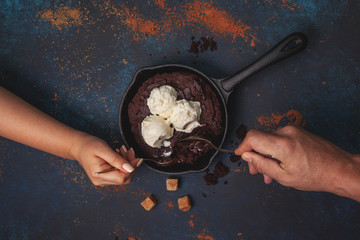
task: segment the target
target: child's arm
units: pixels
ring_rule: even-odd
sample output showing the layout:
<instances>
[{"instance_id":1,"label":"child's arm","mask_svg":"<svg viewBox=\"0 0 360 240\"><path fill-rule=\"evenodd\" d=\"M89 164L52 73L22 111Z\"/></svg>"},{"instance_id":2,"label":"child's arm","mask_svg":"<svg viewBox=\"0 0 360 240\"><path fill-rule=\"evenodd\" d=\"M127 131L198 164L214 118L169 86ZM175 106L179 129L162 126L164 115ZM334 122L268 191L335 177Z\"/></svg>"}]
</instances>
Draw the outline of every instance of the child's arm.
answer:
<instances>
[{"instance_id":1,"label":"child's arm","mask_svg":"<svg viewBox=\"0 0 360 240\"><path fill-rule=\"evenodd\" d=\"M73 160L78 160L85 170L93 183L97 185L122 184L127 183L130 176L139 161L131 153L126 159L111 149L105 142L98 138L72 128L63 124L47 115L0 86L0 136L7 138L43 151L62 157ZM111 166L121 169L118 171L111 172L99 175L94 174ZM128 152L133 153L133 151Z\"/></svg>"}]
</instances>

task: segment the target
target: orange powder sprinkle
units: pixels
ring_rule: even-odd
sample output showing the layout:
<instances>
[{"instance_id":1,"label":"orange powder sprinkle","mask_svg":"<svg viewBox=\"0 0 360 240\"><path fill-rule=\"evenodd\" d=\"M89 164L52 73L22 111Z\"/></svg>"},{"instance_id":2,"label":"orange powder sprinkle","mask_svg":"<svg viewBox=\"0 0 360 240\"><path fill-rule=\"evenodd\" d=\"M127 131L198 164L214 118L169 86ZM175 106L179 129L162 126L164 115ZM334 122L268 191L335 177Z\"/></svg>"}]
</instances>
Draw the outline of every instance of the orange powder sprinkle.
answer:
<instances>
[{"instance_id":1,"label":"orange powder sprinkle","mask_svg":"<svg viewBox=\"0 0 360 240\"><path fill-rule=\"evenodd\" d=\"M149 20L147 19L139 13L137 11L135 7L133 10L131 10L125 6L121 6L121 10L112 5L111 6L107 6L107 9L110 9L112 14L114 14L122 18L124 23L135 33L134 38L137 41L146 37L156 35L159 33L160 29L157 22L155 21Z\"/></svg>"},{"instance_id":2,"label":"orange powder sprinkle","mask_svg":"<svg viewBox=\"0 0 360 240\"><path fill-rule=\"evenodd\" d=\"M193 228L194 228L194 223L192 219L190 220L189 221L189 226Z\"/></svg>"},{"instance_id":3,"label":"orange powder sprinkle","mask_svg":"<svg viewBox=\"0 0 360 240\"><path fill-rule=\"evenodd\" d=\"M146 197L150 195L151 194L150 192L146 192L143 188L139 188L137 191L131 192L136 195L138 195L136 196L143 198L141 197Z\"/></svg>"},{"instance_id":4,"label":"orange powder sprinkle","mask_svg":"<svg viewBox=\"0 0 360 240\"><path fill-rule=\"evenodd\" d=\"M214 240L214 238L207 234L203 232L203 233L197 235L197 238L200 240Z\"/></svg>"},{"instance_id":5,"label":"orange powder sprinkle","mask_svg":"<svg viewBox=\"0 0 360 240\"><path fill-rule=\"evenodd\" d=\"M242 233L237 233L237 236L242 236L244 234Z\"/></svg>"},{"instance_id":6,"label":"orange powder sprinkle","mask_svg":"<svg viewBox=\"0 0 360 240\"><path fill-rule=\"evenodd\" d=\"M290 3L292 2L289 0L282 0L282 3L279 5L282 7L287 8L293 11L300 8L299 6L294 3Z\"/></svg>"},{"instance_id":7,"label":"orange powder sprinkle","mask_svg":"<svg viewBox=\"0 0 360 240\"><path fill-rule=\"evenodd\" d=\"M169 201L171 202L164 202L165 205L170 208L173 208L174 206L173 202Z\"/></svg>"},{"instance_id":8,"label":"orange powder sprinkle","mask_svg":"<svg viewBox=\"0 0 360 240\"><path fill-rule=\"evenodd\" d=\"M275 4L279 4L282 7L288 9L292 11L295 11L296 9L300 9L300 6L296 5L298 4L292 3L291 4L291 0L265 0L265 2L269 3L271 6ZM273 2L275 1L276 3Z\"/></svg>"},{"instance_id":9,"label":"orange powder sprinkle","mask_svg":"<svg viewBox=\"0 0 360 240\"><path fill-rule=\"evenodd\" d=\"M58 99L58 94L56 93L54 93L54 95L52 99L53 101L57 101Z\"/></svg>"},{"instance_id":10,"label":"orange powder sprinkle","mask_svg":"<svg viewBox=\"0 0 360 240\"><path fill-rule=\"evenodd\" d=\"M162 38L167 34L179 35L179 31L177 31L189 26L193 27L197 33L202 34L201 31L210 30L212 34L217 37L231 37L235 41L237 37L243 38L246 42L250 41L250 46L255 46L255 33L253 33L251 27L240 20L237 20L224 10L215 7L212 1L203 2L199 0L195 0L184 4L178 7L168 8L165 7L165 0L155 0L155 5L159 7L158 14L162 15L161 20L152 19L139 13L136 8L130 9L124 5L113 5L110 0L103 5L103 9L110 14L118 16L128 27L133 33L133 39L137 41L150 37L155 36Z\"/></svg>"},{"instance_id":11,"label":"orange powder sprinkle","mask_svg":"<svg viewBox=\"0 0 360 240\"><path fill-rule=\"evenodd\" d=\"M164 8L165 6L165 0L155 0L155 5L160 6L158 7Z\"/></svg>"},{"instance_id":12,"label":"orange powder sprinkle","mask_svg":"<svg viewBox=\"0 0 360 240\"><path fill-rule=\"evenodd\" d=\"M69 26L67 25L77 26L82 25L82 15L80 11L78 9L65 6L62 6L55 10L50 9L41 13L39 13L40 18L46 20L50 22L56 27L60 30L64 27Z\"/></svg>"},{"instance_id":13,"label":"orange powder sprinkle","mask_svg":"<svg viewBox=\"0 0 360 240\"><path fill-rule=\"evenodd\" d=\"M265 127L269 129L276 129L281 128L280 124L281 122L286 120L286 121L288 125L303 126L305 125L305 121L303 120L302 116L298 111L294 110L290 110L287 112L282 114L280 113L273 113L269 115L264 115L257 118L257 120L261 126Z\"/></svg>"},{"instance_id":14,"label":"orange powder sprinkle","mask_svg":"<svg viewBox=\"0 0 360 240\"><path fill-rule=\"evenodd\" d=\"M214 33L218 35L228 35L232 36L234 41L240 35L246 42L251 36L251 46L255 46L254 37L249 31L251 31L251 27L240 20L236 20L224 10L219 9L213 6L212 2L204 2L196 0L192 3L189 3L186 9L188 9L186 16L188 23L194 23L197 25L203 25L208 28Z\"/></svg>"}]
</instances>

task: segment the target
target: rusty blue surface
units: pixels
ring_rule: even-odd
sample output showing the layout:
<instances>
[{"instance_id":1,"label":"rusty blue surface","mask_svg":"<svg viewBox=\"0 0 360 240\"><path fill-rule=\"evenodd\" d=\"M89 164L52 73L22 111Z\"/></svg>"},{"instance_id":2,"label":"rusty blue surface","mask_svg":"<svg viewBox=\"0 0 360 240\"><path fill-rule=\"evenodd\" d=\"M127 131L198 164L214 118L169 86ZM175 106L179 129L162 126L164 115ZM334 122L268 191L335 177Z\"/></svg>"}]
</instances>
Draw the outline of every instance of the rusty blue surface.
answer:
<instances>
[{"instance_id":1,"label":"rusty blue surface","mask_svg":"<svg viewBox=\"0 0 360 240\"><path fill-rule=\"evenodd\" d=\"M141 67L167 63L186 64L216 78L229 76L254 60L288 34L297 31L303 31L309 38L309 46L304 52L258 73L237 87L230 99L231 120L225 147L234 148L239 142L234 131L242 124L250 128L267 129L258 120L258 116L268 116L273 113L286 113L292 109L301 114L304 128L333 142L347 151L355 153L360 150L360 63L359 2L354 0L344 1L307 0L209 1L211 6L248 25L256 36L255 46L238 34L235 38L220 34L204 25L189 25L137 38L123 15L126 9L140 13L141 18L161 21L166 16L161 3L177 12L193 2L206 4L200 1L19 1L0 1L0 56L1 84L53 117L73 127L101 137L113 147L119 147L123 142L119 134L118 119L118 108L123 94L134 73ZM180 191L168 193L164 186L166 177L141 166L132 183L125 189L117 187L95 188L77 163L62 159L1 138L0 143L0 194L1 198L0 239L188 239L358 239L360 235L359 203L326 193L303 192L285 188L276 183L264 185L260 176L250 176L244 164L239 167L224 154L218 155L213 165L220 160L232 170L214 186L207 186L202 173L182 175ZM189 52L192 36L198 39L202 36L215 37L218 49L197 54ZM83 15L75 20L68 20L63 23L50 21L55 19L54 13L59 9L77 10ZM185 213L178 211L176 199L184 195L190 195L193 201L193 208ZM149 192L159 199L158 205L148 213L139 204ZM53 15L44 15L48 10Z\"/></svg>"}]
</instances>

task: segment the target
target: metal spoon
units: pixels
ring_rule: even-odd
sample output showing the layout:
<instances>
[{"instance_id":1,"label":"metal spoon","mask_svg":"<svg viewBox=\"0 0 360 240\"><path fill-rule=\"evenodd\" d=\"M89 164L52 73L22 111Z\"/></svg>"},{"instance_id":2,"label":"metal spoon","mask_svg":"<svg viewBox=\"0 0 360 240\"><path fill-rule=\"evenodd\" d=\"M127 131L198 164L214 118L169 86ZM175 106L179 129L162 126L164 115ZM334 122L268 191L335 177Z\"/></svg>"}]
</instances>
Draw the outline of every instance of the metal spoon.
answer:
<instances>
[{"instance_id":1,"label":"metal spoon","mask_svg":"<svg viewBox=\"0 0 360 240\"><path fill-rule=\"evenodd\" d=\"M212 148L218 151L228 153L235 154L235 151L233 150L231 150L220 148L216 146L209 140L205 138L198 136L195 135L191 136L184 138L178 141L182 141L195 140L206 141Z\"/></svg>"},{"instance_id":2,"label":"metal spoon","mask_svg":"<svg viewBox=\"0 0 360 240\"><path fill-rule=\"evenodd\" d=\"M184 138L178 141L196 140L205 141L214 149L218 151L228 153L235 154L235 151L233 150L231 150L220 148L214 145L210 140L203 137L197 136L198 135L195 135L191 136ZM264 154L254 151L252 151L264 157L269 158L278 162L281 162L277 158L271 155Z\"/></svg>"},{"instance_id":3,"label":"metal spoon","mask_svg":"<svg viewBox=\"0 0 360 240\"><path fill-rule=\"evenodd\" d=\"M154 159L147 158L143 158L143 161L150 161L155 163L159 165L166 165L171 163L171 160L167 161L163 161L161 162ZM117 168L113 167L106 169L102 171L96 172L94 173L97 174L101 174L113 171L118 170Z\"/></svg>"}]
</instances>

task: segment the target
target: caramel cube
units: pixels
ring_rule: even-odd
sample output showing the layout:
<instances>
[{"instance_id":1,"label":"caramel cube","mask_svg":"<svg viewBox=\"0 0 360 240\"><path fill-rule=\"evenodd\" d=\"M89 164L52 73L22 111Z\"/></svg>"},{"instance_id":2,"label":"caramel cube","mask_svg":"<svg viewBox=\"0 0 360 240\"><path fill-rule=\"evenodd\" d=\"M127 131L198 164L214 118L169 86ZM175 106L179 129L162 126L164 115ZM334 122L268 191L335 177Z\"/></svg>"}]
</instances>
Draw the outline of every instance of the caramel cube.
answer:
<instances>
[{"instance_id":1,"label":"caramel cube","mask_svg":"<svg viewBox=\"0 0 360 240\"><path fill-rule=\"evenodd\" d=\"M166 180L166 187L168 191L177 191L179 186L179 179L176 177L168 177Z\"/></svg>"},{"instance_id":2,"label":"caramel cube","mask_svg":"<svg viewBox=\"0 0 360 240\"><path fill-rule=\"evenodd\" d=\"M183 197L178 199L178 206L180 210L185 212L190 210L192 206L191 205L191 201L189 196L185 196Z\"/></svg>"},{"instance_id":3,"label":"caramel cube","mask_svg":"<svg viewBox=\"0 0 360 240\"><path fill-rule=\"evenodd\" d=\"M146 210L149 211L155 206L157 202L156 198L152 195L149 196L144 200L141 202L142 207Z\"/></svg>"}]
</instances>

